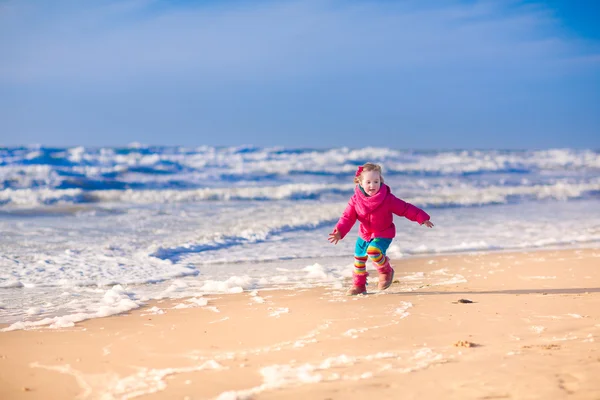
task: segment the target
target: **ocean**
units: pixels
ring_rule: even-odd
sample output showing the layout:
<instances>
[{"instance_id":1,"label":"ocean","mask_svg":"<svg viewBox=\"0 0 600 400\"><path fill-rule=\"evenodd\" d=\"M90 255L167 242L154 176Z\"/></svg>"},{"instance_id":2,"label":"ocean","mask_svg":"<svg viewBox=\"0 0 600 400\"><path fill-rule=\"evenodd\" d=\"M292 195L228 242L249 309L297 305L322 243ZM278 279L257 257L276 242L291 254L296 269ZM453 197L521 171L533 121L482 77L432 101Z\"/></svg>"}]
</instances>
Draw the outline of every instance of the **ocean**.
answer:
<instances>
[{"instance_id":1,"label":"ocean","mask_svg":"<svg viewBox=\"0 0 600 400\"><path fill-rule=\"evenodd\" d=\"M421 284L447 285L462 281L442 268L429 276L401 269L401 259L463 252L529 250L562 247L600 247L600 151L591 149L414 151L385 148L349 148L309 149L242 147L158 147L133 144L126 147L102 148L0 147L0 322L9 330L45 326L57 328L72 326L74 322L126 312L155 299L193 298L246 291L330 285L341 288L352 274L352 254L358 226L335 247L326 240L354 191L353 177L357 166L369 161L382 164L385 182L397 196L428 211L436 228L430 229L396 216L397 235L387 253L395 261L401 287L408 291Z\"/></svg>"}]
</instances>

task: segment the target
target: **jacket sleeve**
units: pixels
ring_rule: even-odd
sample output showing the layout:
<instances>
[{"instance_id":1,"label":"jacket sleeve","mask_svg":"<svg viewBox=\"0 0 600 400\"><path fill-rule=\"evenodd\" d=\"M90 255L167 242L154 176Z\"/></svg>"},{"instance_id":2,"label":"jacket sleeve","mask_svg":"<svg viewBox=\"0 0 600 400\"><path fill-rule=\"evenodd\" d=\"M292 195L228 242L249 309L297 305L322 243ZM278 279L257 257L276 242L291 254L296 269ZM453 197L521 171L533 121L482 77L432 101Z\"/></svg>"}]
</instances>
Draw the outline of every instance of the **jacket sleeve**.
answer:
<instances>
[{"instance_id":1,"label":"jacket sleeve","mask_svg":"<svg viewBox=\"0 0 600 400\"><path fill-rule=\"evenodd\" d=\"M391 209L393 213L399 216L403 216L408 219L422 224L426 221L430 219L430 216L423 210L411 204L400 199L393 195L391 195Z\"/></svg>"},{"instance_id":2,"label":"jacket sleeve","mask_svg":"<svg viewBox=\"0 0 600 400\"><path fill-rule=\"evenodd\" d=\"M336 225L336 228L340 234L342 239L344 238L351 229L357 220L357 216L352 198L348 204L343 213L341 217Z\"/></svg>"}]
</instances>

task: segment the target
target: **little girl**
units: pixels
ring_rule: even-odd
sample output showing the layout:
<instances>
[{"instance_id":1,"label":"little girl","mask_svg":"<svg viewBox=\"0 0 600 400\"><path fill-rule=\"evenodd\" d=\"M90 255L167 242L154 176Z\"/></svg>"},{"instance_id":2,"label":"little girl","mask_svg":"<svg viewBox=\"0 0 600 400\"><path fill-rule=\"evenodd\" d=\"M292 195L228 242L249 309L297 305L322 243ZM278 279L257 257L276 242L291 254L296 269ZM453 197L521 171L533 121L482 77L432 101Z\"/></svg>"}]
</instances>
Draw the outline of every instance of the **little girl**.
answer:
<instances>
[{"instance_id":1,"label":"little girl","mask_svg":"<svg viewBox=\"0 0 600 400\"><path fill-rule=\"evenodd\" d=\"M392 214L405 217L431 228L435 225L430 221L430 217L425 211L394 196L388 186L384 184L380 166L371 162L358 167L354 180L357 185L355 191L334 230L329 236L328 240L334 244L345 237L357 220L360 222L359 235L356 242L354 256L353 287L348 290L347 295L365 294L367 275L365 263L369 257L379 272L378 290L385 290L393 283L394 271L390 265L386 252L394 237L396 232Z\"/></svg>"}]
</instances>

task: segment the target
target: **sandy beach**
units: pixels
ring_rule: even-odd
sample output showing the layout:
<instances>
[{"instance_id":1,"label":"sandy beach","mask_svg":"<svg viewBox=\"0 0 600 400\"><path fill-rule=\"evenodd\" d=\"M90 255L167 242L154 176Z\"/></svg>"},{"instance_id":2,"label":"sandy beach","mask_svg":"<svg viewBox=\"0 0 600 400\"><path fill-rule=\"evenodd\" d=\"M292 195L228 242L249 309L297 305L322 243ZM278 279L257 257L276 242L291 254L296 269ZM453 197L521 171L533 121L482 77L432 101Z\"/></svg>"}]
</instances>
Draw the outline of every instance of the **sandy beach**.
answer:
<instances>
[{"instance_id":1,"label":"sandy beach","mask_svg":"<svg viewBox=\"0 0 600 400\"><path fill-rule=\"evenodd\" d=\"M283 290L263 290L233 294L154 302L124 315L84 321L71 328L19 330L0 332L0 399L363 399L367 396L390 399L600 399L600 249L570 249L512 253L503 252L414 258L393 261L397 280L386 292L378 293L372 280L366 296L346 297L343 288L326 287ZM431 283L416 288L404 284L416 275L426 280L441 270L461 279L442 285Z\"/></svg>"}]
</instances>

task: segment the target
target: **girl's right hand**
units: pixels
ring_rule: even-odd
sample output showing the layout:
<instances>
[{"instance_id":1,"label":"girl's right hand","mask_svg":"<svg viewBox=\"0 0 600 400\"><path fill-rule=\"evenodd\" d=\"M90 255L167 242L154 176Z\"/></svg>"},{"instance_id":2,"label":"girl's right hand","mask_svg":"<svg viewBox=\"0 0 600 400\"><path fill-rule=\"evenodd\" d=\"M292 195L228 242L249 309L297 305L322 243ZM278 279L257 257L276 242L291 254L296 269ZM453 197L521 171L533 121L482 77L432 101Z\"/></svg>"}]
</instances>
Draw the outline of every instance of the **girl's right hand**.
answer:
<instances>
[{"instance_id":1,"label":"girl's right hand","mask_svg":"<svg viewBox=\"0 0 600 400\"><path fill-rule=\"evenodd\" d=\"M426 226L433 229L434 225L430 220L429 220L425 221L421 224Z\"/></svg>"},{"instance_id":2,"label":"girl's right hand","mask_svg":"<svg viewBox=\"0 0 600 400\"><path fill-rule=\"evenodd\" d=\"M329 234L328 240L333 244L335 245L336 244L341 240L341 235L337 229L336 227L333 232Z\"/></svg>"}]
</instances>

